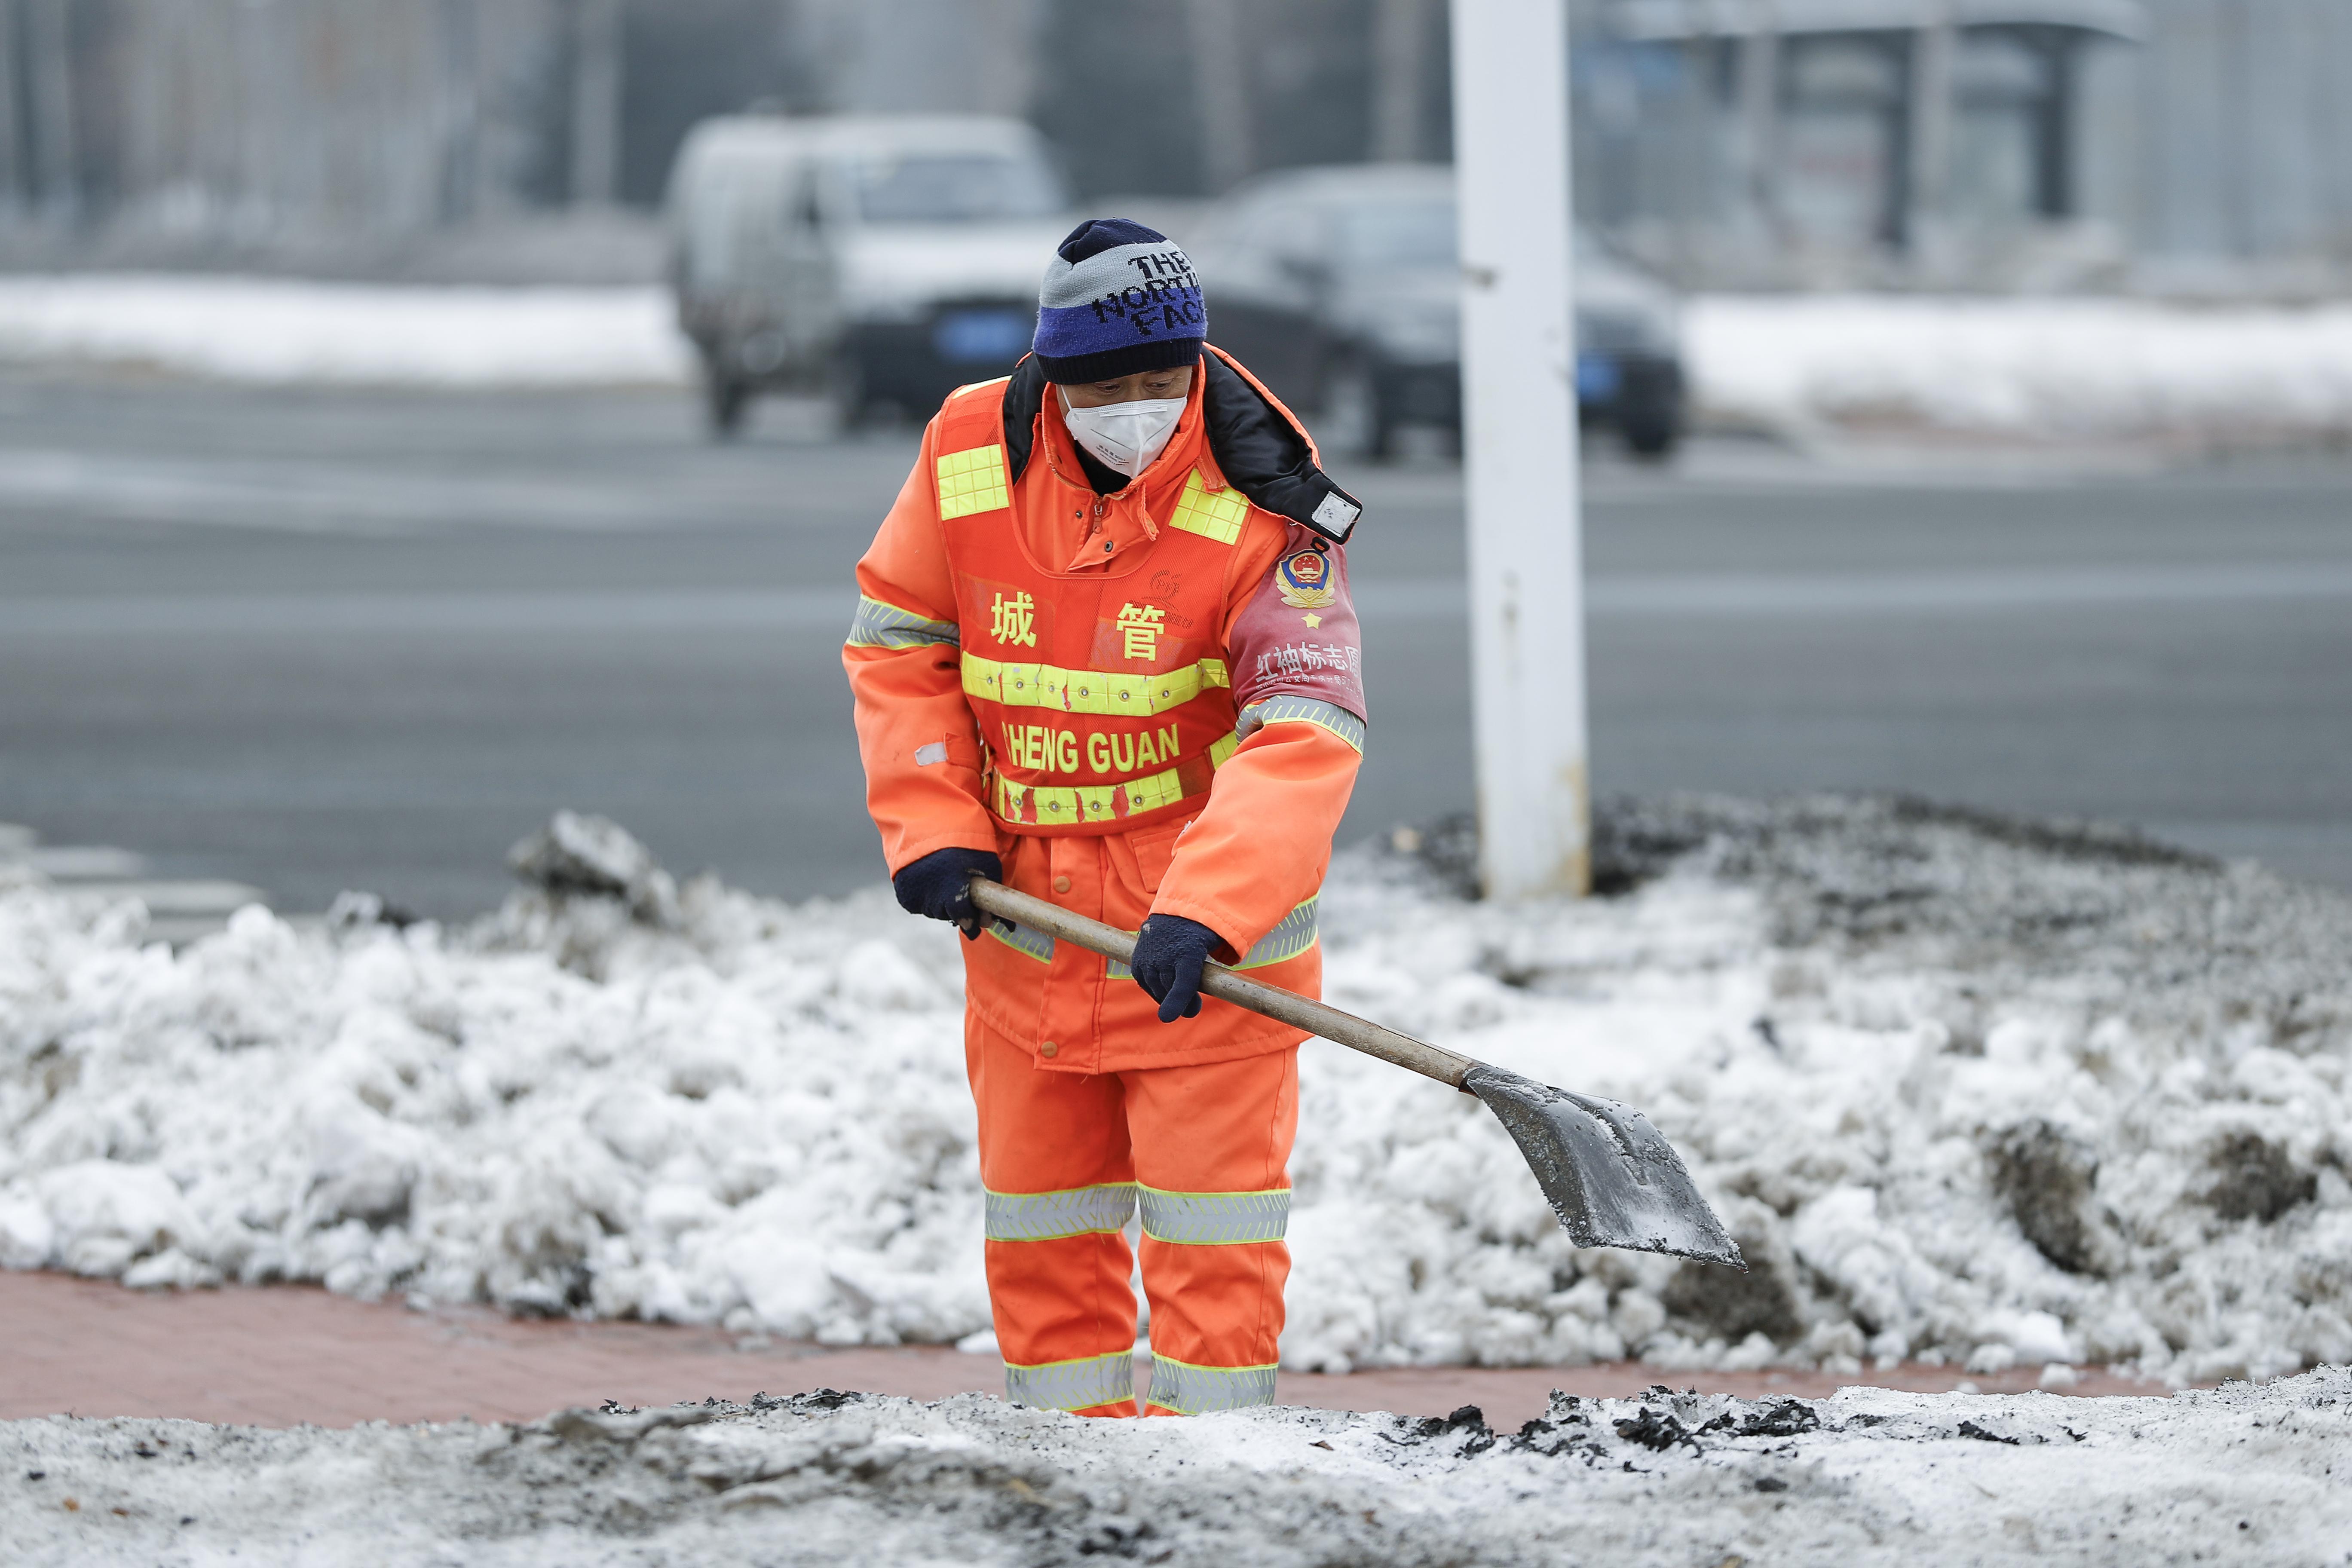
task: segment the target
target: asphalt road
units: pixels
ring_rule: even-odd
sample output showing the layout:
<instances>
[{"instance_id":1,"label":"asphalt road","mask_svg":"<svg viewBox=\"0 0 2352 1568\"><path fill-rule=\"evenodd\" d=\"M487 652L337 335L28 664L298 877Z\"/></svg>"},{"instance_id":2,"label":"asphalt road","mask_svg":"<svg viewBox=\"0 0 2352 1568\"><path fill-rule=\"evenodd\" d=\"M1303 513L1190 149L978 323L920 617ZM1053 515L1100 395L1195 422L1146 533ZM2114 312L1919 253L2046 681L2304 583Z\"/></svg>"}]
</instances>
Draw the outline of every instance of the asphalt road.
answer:
<instances>
[{"instance_id":1,"label":"asphalt road","mask_svg":"<svg viewBox=\"0 0 2352 1568\"><path fill-rule=\"evenodd\" d=\"M672 865L787 896L844 890L878 879L837 661L853 564L912 456L910 432L831 442L771 407L740 447L706 447L685 398L658 394L427 396L16 375L0 379L0 815L51 837L148 850L161 873L239 877L299 910L362 887L433 915L464 915L497 900L504 847L561 805L609 813ZM1593 773L1600 791L1897 789L1995 809L2132 822L2173 839L2352 888L2352 463L2289 458L2168 471L2062 472L1955 457L1927 471L1853 471L1725 446L1663 474L1596 460L1587 498ZM1343 842L1469 805L1459 473L1433 463L1344 474L1370 507L1352 560L1369 643L1372 744Z\"/></svg>"}]
</instances>

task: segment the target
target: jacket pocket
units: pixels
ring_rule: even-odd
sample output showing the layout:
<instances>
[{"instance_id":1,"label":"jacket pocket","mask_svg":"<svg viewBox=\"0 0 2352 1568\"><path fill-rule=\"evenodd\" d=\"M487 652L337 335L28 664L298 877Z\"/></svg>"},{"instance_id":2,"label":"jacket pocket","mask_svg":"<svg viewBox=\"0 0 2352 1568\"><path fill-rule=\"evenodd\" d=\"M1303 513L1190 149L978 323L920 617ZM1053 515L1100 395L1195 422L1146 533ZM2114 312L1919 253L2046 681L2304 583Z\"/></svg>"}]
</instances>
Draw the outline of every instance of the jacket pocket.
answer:
<instances>
[{"instance_id":1,"label":"jacket pocket","mask_svg":"<svg viewBox=\"0 0 2352 1568\"><path fill-rule=\"evenodd\" d=\"M1171 864L1178 838L1189 821L1183 821L1156 826L1124 836L1134 854L1137 872L1143 890L1148 894L1157 894Z\"/></svg>"}]
</instances>

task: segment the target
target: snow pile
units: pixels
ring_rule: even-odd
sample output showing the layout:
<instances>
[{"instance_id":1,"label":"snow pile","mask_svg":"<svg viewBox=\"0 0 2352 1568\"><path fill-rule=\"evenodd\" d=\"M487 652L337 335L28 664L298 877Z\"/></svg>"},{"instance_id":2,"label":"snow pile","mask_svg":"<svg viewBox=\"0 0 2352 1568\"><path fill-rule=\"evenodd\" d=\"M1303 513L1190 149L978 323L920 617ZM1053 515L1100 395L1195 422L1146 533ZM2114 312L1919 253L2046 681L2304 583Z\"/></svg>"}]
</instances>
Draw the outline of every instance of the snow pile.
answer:
<instances>
[{"instance_id":1,"label":"snow pile","mask_svg":"<svg viewBox=\"0 0 2352 1568\"><path fill-rule=\"evenodd\" d=\"M692 351L676 328L667 292L650 287L398 287L243 278L95 274L0 279L0 363L87 363L148 367L179 374L263 384L354 384L452 388L684 383L692 372Z\"/></svg>"},{"instance_id":2,"label":"snow pile","mask_svg":"<svg viewBox=\"0 0 2352 1568\"><path fill-rule=\"evenodd\" d=\"M882 897L788 911L699 882L670 894L698 942L635 923L623 899L583 892L518 899L497 926L463 937L365 922L373 900L346 900L341 930L305 936L256 907L184 954L134 944L136 907L77 917L64 900L31 891L0 900L0 1264L121 1276L133 1285L295 1279L369 1296L396 1286L434 1299L488 1299L516 1311L719 1321L843 1343L951 1340L986 1324L971 1111L961 1080L956 995L925 973L953 976L952 931L915 926Z\"/></svg>"},{"instance_id":3,"label":"snow pile","mask_svg":"<svg viewBox=\"0 0 2352 1568\"><path fill-rule=\"evenodd\" d=\"M2174 434L2246 437L2352 435L2352 307L2194 309L2129 300L2078 299L1948 299L1883 295L1701 297L1688 303L1685 319L1686 353L1697 403L1710 413L1796 431L1836 422L1893 423L2039 439Z\"/></svg>"},{"instance_id":4,"label":"snow pile","mask_svg":"<svg viewBox=\"0 0 2352 1568\"><path fill-rule=\"evenodd\" d=\"M47 1419L0 1424L0 1522L16 1563L82 1565L185 1562L522 1564L1074 1563L1092 1558L1254 1568L1335 1563L1529 1564L1577 1560L1634 1565L1801 1561L1870 1564L2233 1561L2336 1564L2352 1535L2352 1493L2334 1472L2352 1460L2352 1375L2339 1369L2270 1384L2151 1399L1928 1396L1853 1387L1827 1401L1755 1403L1656 1390L1643 1401L1554 1400L1549 1415L1509 1436L1490 1431L1472 1409L1420 1420L1283 1408L1177 1421L1090 1423L968 1395L934 1405L834 1394L644 1410L566 1411L526 1426L257 1430L170 1421Z\"/></svg>"},{"instance_id":5,"label":"snow pile","mask_svg":"<svg viewBox=\"0 0 2352 1568\"><path fill-rule=\"evenodd\" d=\"M1288 1363L1338 1369L1368 1360L1570 1362L1633 1353L1669 1364L1738 1367L1793 1359L1853 1372L1864 1358L1915 1357L1993 1372L2022 1363L2126 1363L2179 1381L2278 1373L2352 1353L2352 900L2116 834L2054 829L1895 802L1812 801L1767 807L1704 801L1604 817L1601 863L1614 874L1666 872L1626 899L1525 910L1413 902L1357 879L1337 892L1353 937L1333 955L1334 999L1530 1075L1639 1105L1676 1144L1749 1258L1748 1274L1626 1253L1576 1253L1549 1223L1515 1156L1470 1104L1419 1102L1375 1065L1326 1051L1315 1057L1295 1177L1316 1199L1297 1214Z\"/></svg>"},{"instance_id":6,"label":"snow pile","mask_svg":"<svg viewBox=\"0 0 2352 1568\"><path fill-rule=\"evenodd\" d=\"M1306 1048L1286 1365L1308 1370L1408 1363L1565 1364L1637 1354L1670 1365L1857 1367L1864 1357L1918 1357L1970 1366L2124 1362L2184 1382L2352 1359L2352 902L2125 837L2053 830L1885 802L1820 801L1769 807L1702 802L1604 816L1600 865L1616 897L1502 910L1448 891L1458 843L1433 834L1423 853L1344 856L1324 901L1334 1002L1536 1078L1633 1103L1674 1140L1752 1261L1750 1273L1569 1246L1502 1129L1471 1099L1318 1042ZM0 1261L161 1284L301 1278L343 1291L487 1299L514 1310L711 1321L839 1342L949 1342L986 1327L978 1185L961 1059L956 938L873 895L787 909L698 880L675 888L629 840L572 822L522 852L540 887L470 931L387 927L353 899L330 931L298 933L258 909L183 952L139 945L136 907L92 908L32 887L0 896Z\"/></svg>"}]
</instances>

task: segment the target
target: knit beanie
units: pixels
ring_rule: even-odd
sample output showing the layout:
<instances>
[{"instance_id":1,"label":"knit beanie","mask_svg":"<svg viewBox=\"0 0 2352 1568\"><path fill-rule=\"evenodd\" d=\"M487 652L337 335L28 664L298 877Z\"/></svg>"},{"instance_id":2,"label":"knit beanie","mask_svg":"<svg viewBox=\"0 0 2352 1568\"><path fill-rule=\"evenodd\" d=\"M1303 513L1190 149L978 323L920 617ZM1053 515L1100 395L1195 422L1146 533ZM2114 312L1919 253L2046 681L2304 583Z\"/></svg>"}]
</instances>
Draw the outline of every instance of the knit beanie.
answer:
<instances>
[{"instance_id":1,"label":"knit beanie","mask_svg":"<svg viewBox=\"0 0 2352 1568\"><path fill-rule=\"evenodd\" d=\"M1192 363L1199 355L1207 323L1205 299L1186 253L1160 234L1130 219L1105 218L1084 222L1061 243L1043 281L1034 351L1047 380L1064 384L1100 381Z\"/></svg>"}]
</instances>

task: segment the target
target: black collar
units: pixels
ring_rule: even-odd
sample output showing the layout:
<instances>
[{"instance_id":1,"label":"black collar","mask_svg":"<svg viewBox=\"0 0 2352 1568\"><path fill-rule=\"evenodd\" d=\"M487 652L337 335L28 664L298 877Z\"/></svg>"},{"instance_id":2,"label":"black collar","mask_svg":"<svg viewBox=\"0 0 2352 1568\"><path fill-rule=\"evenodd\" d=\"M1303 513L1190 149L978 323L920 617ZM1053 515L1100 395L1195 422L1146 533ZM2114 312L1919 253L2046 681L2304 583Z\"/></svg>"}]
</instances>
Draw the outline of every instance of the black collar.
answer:
<instances>
[{"instance_id":1,"label":"black collar","mask_svg":"<svg viewBox=\"0 0 2352 1568\"><path fill-rule=\"evenodd\" d=\"M1337 486L1316 464L1305 430L1280 411L1222 351L1204 345L1204 419L1210 449L1224 477L1256 506L1293 521L1338 544L1346 542L1361 513L1361 504ZM1004 437L1012 480L1018 482L1031 456L1035 425L1048 384L1035 355L1026 356L1011 374L1003 400Z\"/></svg>"}]
</instances>

